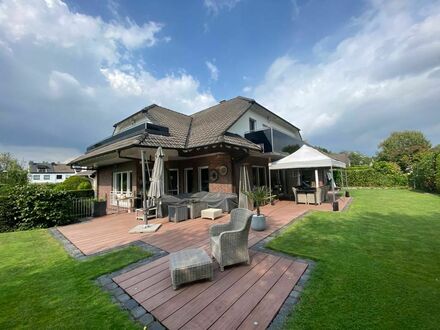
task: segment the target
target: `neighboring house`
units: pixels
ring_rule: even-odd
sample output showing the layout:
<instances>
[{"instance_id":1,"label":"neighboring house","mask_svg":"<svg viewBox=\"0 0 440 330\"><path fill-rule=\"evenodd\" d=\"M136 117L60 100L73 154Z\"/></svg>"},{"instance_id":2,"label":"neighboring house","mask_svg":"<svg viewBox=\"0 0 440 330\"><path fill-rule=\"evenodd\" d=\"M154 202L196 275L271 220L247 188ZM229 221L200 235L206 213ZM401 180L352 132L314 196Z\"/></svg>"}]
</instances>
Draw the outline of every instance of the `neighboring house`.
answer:
<instances>
[{"instance_id":1,"label":"neighboring house","mask_svg":"<svg viewBox=\"0 0 440 330\"><path fill-rule=\"evenodd\" d=\"M69 177L75 174L75 171L69 166L65 164L49 163L35 163L31 161L29 163L28 175L30 183L58 183L62 182Z\"/></svg>"},{"instance_id":2,"label":"neighboring house","mask_svg":"<svg viewBox=\"0 0 440 330\"><path fill-rule=\"evenodd\" d=\"M147 151L148 166L151 171L157 147L162 146L165 154L165 192L172 195L200 191L238 193L239 171L241 165L248 166L250 178L253 186L268 185L268 161L283 158L282 149L288 145L302 145L303 142L298 128L251 99L241 97L237 97L188 116L153 104L115 124L113 135L87 148L86 153L72 161L68 165L84 167L97 171L97 187L98 197L107 199L109 204L116 204L116 196L120 194L138 195L142 188L142 178L140 158L140 149Z\"/></svg>"}]
</instances>

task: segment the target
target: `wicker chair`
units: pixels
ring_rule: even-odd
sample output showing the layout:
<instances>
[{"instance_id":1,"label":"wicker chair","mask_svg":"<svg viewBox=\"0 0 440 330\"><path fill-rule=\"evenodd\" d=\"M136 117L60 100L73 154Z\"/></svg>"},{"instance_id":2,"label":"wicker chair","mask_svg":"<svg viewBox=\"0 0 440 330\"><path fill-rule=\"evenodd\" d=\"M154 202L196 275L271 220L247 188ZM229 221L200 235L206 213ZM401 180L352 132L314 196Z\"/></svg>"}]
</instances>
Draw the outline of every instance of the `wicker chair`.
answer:
<instances>
[{"instance_id":1,"label":"wicker chair","mask_svg":"<svg viewBox=\"0 0 440 330\"><path fill-rule=\"evenodd\" d=\"M225 266L231 265L244 262L250 263L248 248L248 237L253 213L247 209L241 208L236 208L231 211L231 219L229 223L223 224L217 224L210 227L210 244L212 257L216 259L220 266L220 270L223 271Z\"/></svg>"}]
</instances>

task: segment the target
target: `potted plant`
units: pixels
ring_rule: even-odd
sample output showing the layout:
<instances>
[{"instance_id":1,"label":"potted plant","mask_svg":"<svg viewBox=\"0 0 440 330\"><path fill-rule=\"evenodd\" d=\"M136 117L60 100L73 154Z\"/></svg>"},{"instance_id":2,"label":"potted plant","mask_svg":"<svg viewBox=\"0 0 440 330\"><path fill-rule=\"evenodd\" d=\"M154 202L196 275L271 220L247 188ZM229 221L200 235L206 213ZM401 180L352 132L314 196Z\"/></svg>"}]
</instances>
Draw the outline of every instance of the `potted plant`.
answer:
<instances>
[{"instance_id":1,"label":"potted plant","mask_svg":"<svg viewBox=\"0 0 440 330\"><path fill-rule=\"evenodd\" d=\"M263 186L261 187L256 187L253 191L244 192L245 195L251 199L254 203L256 207L257 214L252 216L251 228L257 231L261 231L266 229L266 219L265 215L261 214L260 207L265 204L268 198L269 194L268 189Z\"/></svg>"},{"instance_id":2,"label":"potted plant","mask_svg":"<svg viewBox=\"0 0 440 330\"><path fill-rule=\"evenodd\" d=\"M93 200L93 217L97 217L106 215L107 202L106 199L97 199L97 198Z\"/></svg>"}]
</instances>

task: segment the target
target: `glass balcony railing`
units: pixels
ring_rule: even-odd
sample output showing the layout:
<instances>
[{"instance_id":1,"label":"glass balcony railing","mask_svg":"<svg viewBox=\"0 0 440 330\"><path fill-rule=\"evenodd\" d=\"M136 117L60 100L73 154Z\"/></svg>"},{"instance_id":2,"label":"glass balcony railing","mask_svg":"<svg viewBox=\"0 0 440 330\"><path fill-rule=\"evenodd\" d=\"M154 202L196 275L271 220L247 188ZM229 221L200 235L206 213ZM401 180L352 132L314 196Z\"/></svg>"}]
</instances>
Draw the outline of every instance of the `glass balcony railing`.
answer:
<instances>
[{"instance_id":1,"label":"glass balcony railing","mask_svg":"<svg viewBox=\"0 0 440 330\"><path fill-rule=\"evenodd\" d=\"M276 153L280 153L285 152L284 148L290 146L296 146L300 147L304 144L301 139L295 138L282 132L272 128L267 128L258 130L251 132L245 133L245 138L256 144L262 146L263 152L268 153L272 152Z\"/></svg>"}]
</instances>

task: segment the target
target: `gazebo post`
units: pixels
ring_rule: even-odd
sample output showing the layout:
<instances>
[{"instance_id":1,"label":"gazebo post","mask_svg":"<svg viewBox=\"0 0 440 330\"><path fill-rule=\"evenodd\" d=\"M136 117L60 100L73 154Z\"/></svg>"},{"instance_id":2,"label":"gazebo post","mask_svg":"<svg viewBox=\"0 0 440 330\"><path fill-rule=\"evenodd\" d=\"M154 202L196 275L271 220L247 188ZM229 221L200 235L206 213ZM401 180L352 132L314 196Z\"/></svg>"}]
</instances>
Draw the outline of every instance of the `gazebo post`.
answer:
<instances>
[{"instance_id":1,"label":"gazebo post","mask_svg":"<svg viewBox=\"0 0 440 330\"><path fill-rule=\"evenodd\" d=\"M317 167L315 170L315 187L318 188L319 186L319 175Z\"/></svg>"},{"instance_id":2,"label":"gazebo post","mask_svg":"<svg viewBox=\"0 0 440 330\"><path fill-rule=\"evenodd\" d=\"M332 181L331 187L332 187L333 202L332 205L333 211L338 211L339 207L336 203L335 191L334 186L335 188L335 181L333 167L332 165L330 168L331 169Z\"/></svg>"},{"instance_id":3,"label":"gazebo post","mask_svg":"<svg viewBox=\"0 0 440 330\"><path fill-rule=\"evenodd\" d=\"M270 166L271 158L269 158L268 170L268 174L269 190L269 201L271 205L272 203L272 194L271 177L271 170Z\"/></svg>"}]
</instances>

